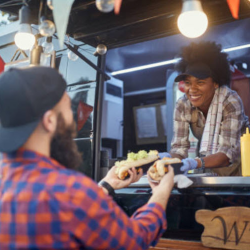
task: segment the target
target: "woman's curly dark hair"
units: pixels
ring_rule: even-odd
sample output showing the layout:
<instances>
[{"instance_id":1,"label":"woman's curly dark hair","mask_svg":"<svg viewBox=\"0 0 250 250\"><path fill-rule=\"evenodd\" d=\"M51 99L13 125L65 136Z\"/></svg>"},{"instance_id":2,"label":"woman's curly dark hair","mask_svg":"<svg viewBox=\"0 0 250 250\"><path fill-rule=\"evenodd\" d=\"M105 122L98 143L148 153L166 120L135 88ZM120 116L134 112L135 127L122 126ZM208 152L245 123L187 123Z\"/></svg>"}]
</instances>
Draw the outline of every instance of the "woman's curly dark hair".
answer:
<instances>
[{"instance_id":1,"label":"woman's curly dark hair","mask_svg":"<svg viewBox=\"0 0 250 250\"><path fill-rule=\"evenodd\" d=\"M176 65L176 70L182 73L184 73L188 65L195 63L201 62L209 66L213 74L212 77L213 81L217 83L220 86L225 85L230 86L231 74L229 63L227 59L227 54L222 52L221 51L221 45L217 44L214 42L201 42L199 43L192 43L188 46L182 48L181 57L183 58Z\"/></svg>"}]
</instances>

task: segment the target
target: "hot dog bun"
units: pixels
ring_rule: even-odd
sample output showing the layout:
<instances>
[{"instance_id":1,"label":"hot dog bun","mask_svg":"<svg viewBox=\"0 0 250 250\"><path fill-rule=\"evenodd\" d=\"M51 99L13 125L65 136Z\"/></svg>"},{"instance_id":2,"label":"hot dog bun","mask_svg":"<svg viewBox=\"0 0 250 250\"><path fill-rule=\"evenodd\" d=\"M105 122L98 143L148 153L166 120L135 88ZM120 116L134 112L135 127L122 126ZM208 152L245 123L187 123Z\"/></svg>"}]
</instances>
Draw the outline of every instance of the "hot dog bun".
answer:
<instances>
[{"instance_id":1,"label":"hot dog bun","mask_svg":"<svg viewBox=\"0 0 250 250\"><path fill-rule=\"evenodd\" d=\"M115 166L117 166L116 173L118 176L118 178L123 180L124 179L128 176L128 170L134 167L137 168L139 168L143 166L154 162L158 159L159 159L158 152L159 151L153 150L148 153L146 151L142 150L143 151L139 151L137 154L133 153L129 153L127 159L128 160L120 161L119 163L119 161L115 163Z\"/></svg>"},{"instance_id":2,"label":"hot dog bun","mask_svg":"<svg viewBox=\"0 0 250 250\"><path fill-rule=\"evenodd\" d=\"M181 161L180 159L176 158L172 158L164 157L163 159L159 160L158 160L149 168L148 173L148 174L151 178L152 179L156 181L160 181L165 174L166 173L168 172L168 169L166 165L170 165L174 163L180 163Z\"/></svg>"}]
</instances>

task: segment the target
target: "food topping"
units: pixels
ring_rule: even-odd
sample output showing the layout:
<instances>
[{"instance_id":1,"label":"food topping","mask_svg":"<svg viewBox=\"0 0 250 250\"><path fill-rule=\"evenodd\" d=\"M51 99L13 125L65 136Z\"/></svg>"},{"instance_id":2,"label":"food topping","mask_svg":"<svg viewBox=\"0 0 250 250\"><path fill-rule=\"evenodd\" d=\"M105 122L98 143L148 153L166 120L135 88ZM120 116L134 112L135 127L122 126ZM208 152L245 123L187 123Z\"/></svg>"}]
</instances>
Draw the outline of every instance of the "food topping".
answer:
<instances>
[{"instance_id":1,"label":"food topping","mask_svg":"<svg viewBox=\"0 0 250 250\"><path fill-rule=\"evenodd\" d=\"M123 179L124 175L124 173L123 172L128 170L130 168L135 167L139 168L140 166L144 166L144 165L157 160L158 158L158 151L156 150L152 150L147 153L147 151L143 150L141 150L137 153L131 152L127 154L127 159L125 160L115 162L115 166L117 166L116 173L117 175L118 173L119 178Z\"/></svg>"}]
</instances>

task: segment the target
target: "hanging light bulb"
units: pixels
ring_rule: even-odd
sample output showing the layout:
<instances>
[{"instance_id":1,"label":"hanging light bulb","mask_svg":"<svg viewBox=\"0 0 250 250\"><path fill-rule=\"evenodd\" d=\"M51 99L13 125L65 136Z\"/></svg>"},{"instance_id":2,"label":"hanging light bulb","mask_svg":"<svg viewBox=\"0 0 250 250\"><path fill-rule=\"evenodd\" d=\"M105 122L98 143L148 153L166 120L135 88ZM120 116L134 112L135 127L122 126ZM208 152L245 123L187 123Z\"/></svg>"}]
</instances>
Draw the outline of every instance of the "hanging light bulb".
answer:
<instances>
[{"instance_id":1,"label":"hanging light bulb","mask_svg":"<svg viewBox=\"0 0 250 250\"><path fill-rule=\"evenodd\" d=\"M42 36L46 36L47 37L52 36L55 32L55 24L51 21L47 19L44 17L42 17L41 20L41 22L39 26L39 31Z\"/></svg>"},{"instance_id":2,"label":"hanging light bulb","mask_svg":"<svg viewBox=\"0 0 250 250\"><path fill-rule=\"evenodd\" d=\"M30 11L28 7L27 6L23 6L19 11L19 15L20 23L19 30L16 34L14 38L15 43L19 49L20 48L22 50L28 50L32 48L34 46L35 42L35 37L32 33L31 27L30 24Z\"/></svg>"},{"instance_id":3,"label":"hanging light bulb","mask_svg":"<svg viewBox=\"0 0 250 250\"><path fill-rule=\"evenodd\" d=\"M97 47L95 52L94 53L95 56L102 55L106 54L107 50L107 47L103 44L99 44Z\"/></svg>"},{"instance_id":4,"label":"hanging light bulb","mask_svg":"<svg viewBox=\"0 0 250 250\"><path fill-rule=\"evenodd\" d=\"M53 52L54 48L54 46L52 42L52 38L50 35L48 38L47 36L45 40L42 44L42 45L44 53L45 53L49 54Z\"/></svg>"},{"instance_id":5,"label":"hanging light bulb","mask_svg":"<svg viewBox=\"0 0 250 250\"><path fill-rule=\"evenodd\" d=\"M68 49L68 59L72 61L76 61L79 57L72 51ZM74 47L77 51L78 47L78 46L74 45Z\"/></svg>"},{"instance_id":6,"label":"hanging light bulb","mask_svg":"<svg viewBox=\"0 0 250 250\"><path fill-rule=\"evenodd\" d=\"M208 20L206 15L203 11L202 9L201 2L198 0L183 0L183 2L182 13L179 15L177 23L180 31L184 36L191 38L195 38L200 36L206 31L208 24Z\"/></svg>"},{"instance_id":7,"label":"hanging light bulb","mask_svg":"<svg viewBox=\"0 0 250 250\"><path fill-rule=\"evenodd\" d=\"M31 29L30 25L26 24L21 24L19 31L20 32L17 32L14 38L14 39L16 46L22 50L30 50L33 46L35 42L35 36L31 33Z\"/></svg>"},{"instance_id":8,"label":"hanging light bulb","mask_svg":"<svg viewBox=\"0 0 250 250\"><path fill-rule=\"evenodd\" d=\"M79 57L73 52L69 50L68 51L68 59L72 61L76 61Z\"/></svg>"},{"instance_id":9,"label":"hanging light bulb","mask_svg":"<svg viewBox=\"0 0 250 250\"><path fill-rule=\"evenodd\" d=\"M96 6L99 11L106 13L111 12L114 8L114 4L115 0L96 0Z\"/></svg>"}]
</instances>

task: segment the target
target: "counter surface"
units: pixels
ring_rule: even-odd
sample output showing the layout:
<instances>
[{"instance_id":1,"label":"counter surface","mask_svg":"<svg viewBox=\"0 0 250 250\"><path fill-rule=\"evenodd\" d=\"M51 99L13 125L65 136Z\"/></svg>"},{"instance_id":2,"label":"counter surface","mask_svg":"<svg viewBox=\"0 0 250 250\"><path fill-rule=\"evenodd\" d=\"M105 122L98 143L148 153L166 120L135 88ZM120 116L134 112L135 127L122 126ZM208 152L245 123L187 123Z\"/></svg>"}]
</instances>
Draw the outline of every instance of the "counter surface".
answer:
<instances>
[{"instance_id":1,"label":"counter surface","mask_svg":"<svg viewBox=\"0 0 250 250\"><path fill-rule=\"evenodd\" d=\"M172 191L169 200L166 212L168 224L168 229L163 233L163 238L169 239L186 240L199 241L204 228L202 225L196 222L195 217L196 211L203 209L214 210L225 207L233 207L237 206L250 207L250 177L222 177L208 176L204 174L195 174L187 176L194 182L190 187L186 188L180 189L175 186ZM126 213L130 216L140 207L147 203L151 196L152 191L147 180L147 176L143 176L138 182L132 184L127 188L116 190L115 200L123 209Z\"/></svg>"},{"instance_id":2,"label":"counter surface","mask_svg":"<svg viewBox=\"0 0 250 250\"><path fill-rule=\"evenodd\" d=\"M172 194L178 194L191 193L196 194L215 195L213 194L220 195L250 195L250 177L224 177L208 176L205 174L194 174L186 176L193 181L193 184L187 188L179 189L175 186L172 191ZM137 182L132 184L128 187L116 191L117 194L136 194L140 193L143 194L147 193L151 193L151 189L146 175L145 175Z\"/></svg>"},{"instance_id":3,"label":"counter surface","mask_svg":"<svg viewBox=\"0 0 250 250\"><path fill-rule=\"evenodd\" d=\"M219 186L223 187L232 186L246 187L250 187L250 177L223 177L211 176L207 176L204 174L193 174L186 176L189 178L194 182L191 187L199 187L210 186L210 187L214 186L219 187ZM130 185L130 187L149 187L149 182L148 184L147 176L145 175L137 182Z\"/></svg>"}]
</instances>

